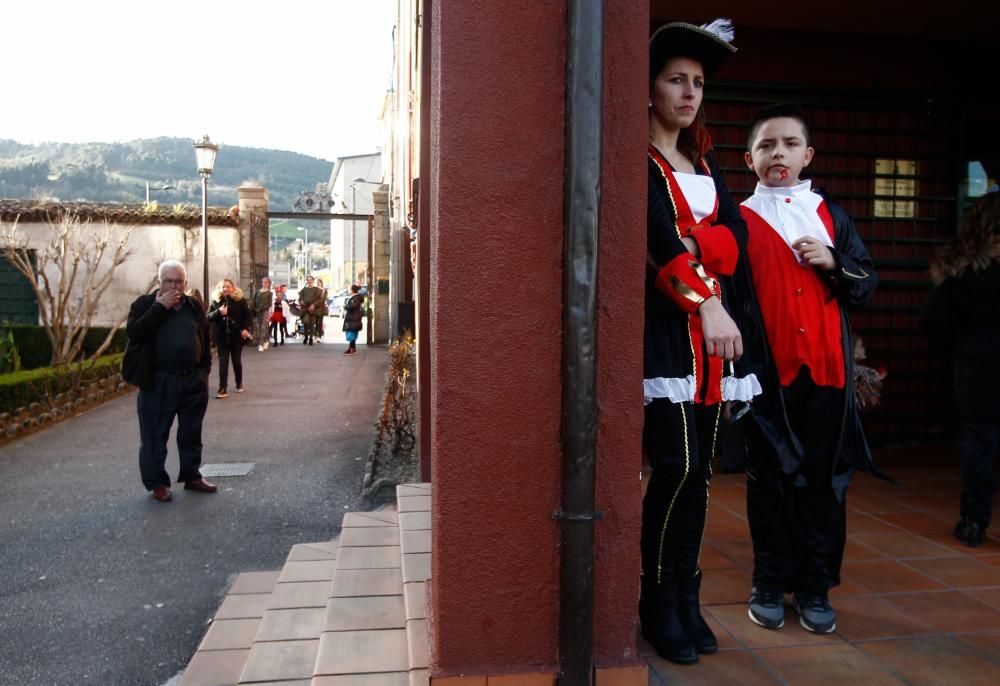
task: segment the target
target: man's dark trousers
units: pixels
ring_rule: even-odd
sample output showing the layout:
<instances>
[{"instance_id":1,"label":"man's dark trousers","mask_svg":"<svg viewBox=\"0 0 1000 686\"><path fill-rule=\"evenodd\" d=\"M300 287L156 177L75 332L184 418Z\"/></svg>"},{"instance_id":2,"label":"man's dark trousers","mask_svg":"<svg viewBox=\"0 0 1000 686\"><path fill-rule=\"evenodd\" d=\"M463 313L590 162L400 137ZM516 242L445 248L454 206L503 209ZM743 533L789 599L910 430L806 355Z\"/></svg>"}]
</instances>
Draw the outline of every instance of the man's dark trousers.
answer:
<instances>
[{"instance_id":1,"label":"man's dark trousers","mask_svg":"<svg viewBox=\"0 0 1000 686\"><path fill-rule=\"evenodd\" d=\"M171 482L165 467L169 434L175 417L178 424L176 436L180 466L178 481L183 482L199 479L202 450L202 425L208 402L208 380L203 372L197 368L187 373L174 373L156 372L153 390L139 390L137 402L140 436L139 462L141 477L144 485L149 491L161 486L170 486Z\"/></svg>"}]
</instances>

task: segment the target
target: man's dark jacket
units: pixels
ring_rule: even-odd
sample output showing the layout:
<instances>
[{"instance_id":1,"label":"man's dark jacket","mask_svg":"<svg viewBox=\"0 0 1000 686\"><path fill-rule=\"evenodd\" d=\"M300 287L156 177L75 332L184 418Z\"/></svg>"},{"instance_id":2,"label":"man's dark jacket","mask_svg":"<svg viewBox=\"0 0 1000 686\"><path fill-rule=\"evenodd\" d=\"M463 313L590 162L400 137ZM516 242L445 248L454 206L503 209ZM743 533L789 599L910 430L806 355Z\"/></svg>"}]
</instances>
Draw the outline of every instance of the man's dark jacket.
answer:
<instances>
[{"instance_id":1,"label":"man's dark jacket","mask_svg":"<svg viewBox=\"0 0 1000 686\"><path fill-rule=\"evenodd\" d=\"M153 390L155 379L156 340L159 328L166 319L169 313L168 309L156 301L158 290L153 293L141 296L131 305L126 327L128 341L122 363L122 376L127 382L144 390ZM184 296L182 307L190 307L195 311L200 324L198 330L199 343L202 351L199 366L202 373L206 375L211 371L212 357L209 336L209 327L202 304L195 298Z\"/></svg>"}]
</instances>

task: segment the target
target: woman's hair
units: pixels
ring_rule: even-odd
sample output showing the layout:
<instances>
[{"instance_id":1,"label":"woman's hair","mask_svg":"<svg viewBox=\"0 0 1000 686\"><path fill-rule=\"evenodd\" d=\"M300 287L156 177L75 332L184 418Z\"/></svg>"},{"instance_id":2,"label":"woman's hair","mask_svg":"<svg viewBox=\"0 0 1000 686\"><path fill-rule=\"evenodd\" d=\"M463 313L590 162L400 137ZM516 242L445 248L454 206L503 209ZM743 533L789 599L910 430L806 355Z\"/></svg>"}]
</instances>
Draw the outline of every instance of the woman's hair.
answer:
<instances>
[{"instance_id":1,"label":"woman's hair","mask_svg":"<svg viewBox=\"0 0 1000 686\"><path fill-rule=\"evenodd\" d=\"M224 278L218 283L213 295L213 300L218 301L223 297L223 288L226 283L230 284L233 288L232 298L237 301L243 299L243 291L234 285L236 284L229 278Z\"/></svg>"},{"instance_id":2,"label":"woman's hair","mask_svg":"<svg viewBox=\"0 0 1000 686\"><path fill-rule=\"evenodd\" d=\"M974 201L960 223L955 238L939 251L937 258L931 267L932 280L937 284L949 277L957 276L966 270L979 271L1000 260L1000 192L990 192Z\"/></svg>"}]
</instances>

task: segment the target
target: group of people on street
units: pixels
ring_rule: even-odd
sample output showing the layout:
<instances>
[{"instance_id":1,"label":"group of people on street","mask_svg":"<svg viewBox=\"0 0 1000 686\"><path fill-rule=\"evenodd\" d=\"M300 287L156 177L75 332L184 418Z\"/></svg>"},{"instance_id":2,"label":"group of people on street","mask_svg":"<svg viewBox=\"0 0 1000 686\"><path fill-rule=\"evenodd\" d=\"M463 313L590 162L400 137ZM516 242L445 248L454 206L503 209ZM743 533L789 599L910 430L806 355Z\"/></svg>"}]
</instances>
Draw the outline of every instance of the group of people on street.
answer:
<instances>
[{"instance_id":1,"label":"group of people on street","mask_svg":"<svg viewBox=\"0 0 1000 686\"><path fill-rule=\"evenodd\" d=\"M209 398L208 386L214 344L219 360L217 400L228 397L229 368L232 363L236 394L245 392L242 355L244 345L257 343L259 353L267 350L272 339L275 346L284 344L291 312L284 283L272 289L272 279L265 277L259 290L248 299L231 279L222 279L207 308L200 294L188 290L186 269L181 261L165 260L158 269L159 288L132 303L126 325L128 341L122 365L123 379L139 388L138 409L140 436L139 460L141 480L157 502L172 501L170 478L165 469L168 437L175 418L178 424L176 437L180 463L179 481L189 490L213 494L218 488L200 475L202 425ZM310 276L300 295L302 317L305 321L304 343L312 346L314 337L321 336L322 317L326 315L326 290ZM344 354L355 354L357 333L362 327L363 296L354 285L349 318L345 316L344 329L350 342Z\"/></svg>"},{"instance_id":2,"label":"group of people on street","mask_svg":"<svg viewBox=\"0 0 1000 686\"><path fill-rule=\"evenodd\" d=\"M705 82L735 51L731 22L718 20L702 27L677 21L658 28L649 41L649 122L644 367L644 451L652 469L644 497L641 539L642 579L639 609L642 634L662 658L687 665L718 649L718 642L700 613L700 552L720 423L739 424L746 445L747 509L755 559L747 610L750 621L766 629L779 630L785 622L785 593L790 593L802 627L814 633L830 633L837 627L828 592L838 584L846 537L846 494L852 475L859 469L877 474L861 426L853 385L853 344L847 310L869 302L879 279L850 217L841 206L801 176L815 155L804 113L796 106L781 103L764 109L749 123L745 162L759 179L753 195L738 205L731 196L713 156L703 108Z\"/></svg>"}]
</instances>

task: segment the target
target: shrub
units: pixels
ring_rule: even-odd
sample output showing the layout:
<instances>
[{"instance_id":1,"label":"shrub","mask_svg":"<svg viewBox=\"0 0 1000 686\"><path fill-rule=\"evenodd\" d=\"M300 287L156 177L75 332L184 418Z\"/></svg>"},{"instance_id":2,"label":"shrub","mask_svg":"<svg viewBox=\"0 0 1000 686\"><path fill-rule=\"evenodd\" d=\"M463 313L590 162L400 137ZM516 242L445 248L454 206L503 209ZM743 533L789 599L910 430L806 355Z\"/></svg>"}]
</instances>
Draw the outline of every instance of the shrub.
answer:
<instances>
[{"instance_id":1,"label":"shrub","mask_svg":"<svg viewBox=\"0 0 1000 686\"><path fill-rule=\"evenodd\" d=\"M71 369L47 367L25 370L9 374L0 375L0 412L13 412L16 408L26 406L33 402L41 402L49 399L56 394L72 390L77 384L76 373L77 369L75 365ZM84 363L80 379L84 384L119 373L123 353L117 353L102 357L92 363Z\"/></svg>"},{"instance_id":2,"label":"shrub","mask_svg":"<svg viewBox=\"0 0 1000 686\"><path fill-rule=\"evenodd\" d=\"M37 325L4 323L3 328L12 334L20 360L21 369L30 370L48 366L52 358L52 346L44 327ZM85 357L91 357L107 336L110 327L91 327L84 338L82 352ZM111 344L104 354L124 352L127 336L125 328L120 328L116 332Z\"/></svg>"}]
</instances>

